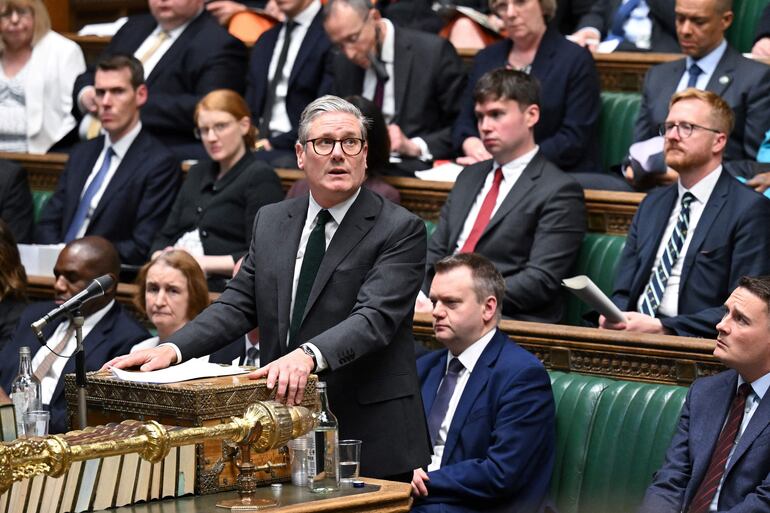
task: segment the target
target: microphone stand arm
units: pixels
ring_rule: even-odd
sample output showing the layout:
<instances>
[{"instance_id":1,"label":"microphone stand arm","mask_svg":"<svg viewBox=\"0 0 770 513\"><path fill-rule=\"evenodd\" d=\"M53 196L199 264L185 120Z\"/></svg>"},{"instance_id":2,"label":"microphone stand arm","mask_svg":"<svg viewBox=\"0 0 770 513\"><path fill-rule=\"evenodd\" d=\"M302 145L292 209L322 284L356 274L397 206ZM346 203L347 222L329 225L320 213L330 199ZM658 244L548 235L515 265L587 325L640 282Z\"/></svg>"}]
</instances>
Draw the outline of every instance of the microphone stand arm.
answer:
<instances>
[{"instance_id":1,"label":"microphone stand arm","mask_svg":"<svg viewBox=\"0 0 770 513\"><path fill-rule=\"evenodd\" d=\"M76 382L78 397L78 429L83 429L87 427L86 392L87 386L86 377L85 354L83 343L83 337L82 328L85 320L80 309L80 304L72 313L71 321L75 327L76 342L77 346L75 352Z\"/></svg>"}]
</instances>

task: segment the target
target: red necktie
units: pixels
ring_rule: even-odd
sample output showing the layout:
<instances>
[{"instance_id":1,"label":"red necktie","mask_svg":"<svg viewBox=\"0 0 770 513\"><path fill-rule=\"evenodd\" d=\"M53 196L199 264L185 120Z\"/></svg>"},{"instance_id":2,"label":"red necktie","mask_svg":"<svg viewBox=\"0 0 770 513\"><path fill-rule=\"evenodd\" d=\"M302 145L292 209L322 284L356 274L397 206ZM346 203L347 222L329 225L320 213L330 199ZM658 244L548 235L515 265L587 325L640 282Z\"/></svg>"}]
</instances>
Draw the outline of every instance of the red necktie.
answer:
<instances>
[{"instance_id":1,"label":"red necktie","mask_svg":"<svg viewBox=\"0 0 770 513\"><path fill-rule=\"evenodd\" d=\"M477 243L488 224L491 218L499 193L500 187L503 177L502 169L499 166L495 171L492 185L483 202L471 231L460 251L462 253L469 253L474 251Z\"/></svg>"},{"instance_id":2,"label":"red necktie","mask_svg":"<svg viewBox=\"0 0 770 513\"><path fill-rule=\"evenodd\" d=\"M728 458L742 422L746 400L751 388L748 383L743 383L739 388L734 398L725 424L714 449L709 466L703 479L689 508L688 513L707 513L716 491L724 473Z\"/></svg>"}]
</instances>

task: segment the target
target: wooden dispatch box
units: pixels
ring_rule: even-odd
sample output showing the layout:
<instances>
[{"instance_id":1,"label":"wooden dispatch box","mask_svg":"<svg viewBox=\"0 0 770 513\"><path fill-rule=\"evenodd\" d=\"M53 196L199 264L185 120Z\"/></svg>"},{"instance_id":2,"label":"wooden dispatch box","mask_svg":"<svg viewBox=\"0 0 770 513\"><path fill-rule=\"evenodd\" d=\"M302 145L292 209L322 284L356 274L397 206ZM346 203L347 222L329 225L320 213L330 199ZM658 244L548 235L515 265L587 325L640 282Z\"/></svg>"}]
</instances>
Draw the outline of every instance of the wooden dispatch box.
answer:
<instances>
[{"instance_id":1,"label":"wooden dispatch box","mask_svg":"<svg viewBox=\"0 0 770 513\"><path fill-rule=\"evenodd\" d=\"M87 413L89 425L98 425L130 419L154 420L166 425L185 426L208 426L228 422L232 416L241 416L249 405L257 401L273 399L275 392L267 389L265 379L252 380L243 375L205 378L170 384L152 384L128 382L113 377L108 371L87 373ZM237 446L218 440L196 444L196 494L208 494L235 489ZM257 466L283 464L272 471L257 473L260 485L290 481L288 450L284 447L263 453L251 452L251 462ZM72 427L77 427L77 392L74 373L65 376L65 392ZM308 380L302 405L317 410L316 376L312 374Z\"/></svg>"}]
</instances>

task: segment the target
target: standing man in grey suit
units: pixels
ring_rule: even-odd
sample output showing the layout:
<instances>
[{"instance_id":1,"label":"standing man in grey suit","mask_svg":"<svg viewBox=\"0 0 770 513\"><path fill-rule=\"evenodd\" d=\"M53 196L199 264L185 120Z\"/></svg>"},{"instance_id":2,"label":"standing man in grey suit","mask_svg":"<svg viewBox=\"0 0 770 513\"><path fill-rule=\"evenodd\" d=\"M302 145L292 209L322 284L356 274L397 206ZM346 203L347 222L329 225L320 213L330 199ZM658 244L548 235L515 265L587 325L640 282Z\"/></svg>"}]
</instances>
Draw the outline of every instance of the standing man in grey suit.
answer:
<instances>
[{"instance_id":1,"label":"standing man in grey suit","mask_svg":"<svg viewBox=\"0 0 770 513\"><path fill-rule=\"evenodd\" d=\"M388 126L392 152L400 159L399 168L407 174L415 170L429 168L433 159L452 158L451 128L459 111L459 104L466 78L462 63L453 46L446 40L435 35L394 26L389 20L380 17L379 11L371 6L370 0L331 0L326 4L324 26L329 38L341 51L333 61L334 84L331 91L340 96L360 95L372 101L381 108Z\"/></svg>"},{"instance_id":2,"label":"standing man in grey suit","mask_svg":"<svg viewBox=\"0 0 770 513\"><path fill-rule=\"evenodd\" d=\"M562 315L561 280L568 276L577 258L586 227L583 191L575 180L549 162L541 153L534 141L534 127L539 119L539 89L536 79L522 72L500 68L482 75L474 89L475 112L482 141L493 159L469 166L460 174L441 212L439 224L428 245L427 274L417 305L419 311L430 312L433 305L427 300L436 261L457 252L476 252L491 260L505 280L506 289L502 304L502 315L513 319L544 322L560 322Z\"/></svg>"},{"instance_id":3,"label":"standing man in grey suit","mask_svg":"<svg viewBox=\"0 0 770 513\"><path fill-rule=\"evenodd\" d=\"M657 136L659 127L666 119L669 101L672 95L689 87L712 91L722 97L731 107L735 115L735 127L729 139L725 153L725 160L754 160L770 119L770 67L762 63L745 58L727 43L723 35L733 21L732 0L677 0L675 9L677 34L680 46L687 58L651 67L645 78L642 103L635 128L634 141L641 141Z\"/></svg>"},{"instance_id":4,"label":"standing man in grey suit","mask_svg":"<svg viewBox=\"0 0 770 513\"><path fill-rule=\"evenodd\" d=\"M309 104L301 116L296 154L299 168L305 170L311 194L264 207L257 213L251 246L240 271L215 303L171 337L167 344L112 360L107 364L122 368L140 365L142 370L152 370L211 352L259 325L260 331L260 360L264 366L250 376L254 378L266 377L269 389L277 385L276 398L292 403L301 401L307 377L313 371L328 384L330 404L340 422L340 437L363 440L361 475L411 481L412 470L429 463L429 445L415 361L412 328L413 305L424 273L426 241L422 220L363 187L367 149L365 119L357 108L340 98L326 95Z\"/></svg>"},{"instance_id":5,"label":"standing man in grey suit","mask_svg":"<svg viewBox=\"0 0 770 513\"><path fill-rule=\"evenodd\" d=\"M639 513L705 513L713 511L750 512L768 511L770 503L770 398L765 399L770 383L770 276L756 278L742 277L737 287L724 304L725 314L716 326L718 334L714 355L730 370L694 381L689 391L677 429L667 453L665 463L655 476L646 493Z\"/></svg>"}]
</instances>

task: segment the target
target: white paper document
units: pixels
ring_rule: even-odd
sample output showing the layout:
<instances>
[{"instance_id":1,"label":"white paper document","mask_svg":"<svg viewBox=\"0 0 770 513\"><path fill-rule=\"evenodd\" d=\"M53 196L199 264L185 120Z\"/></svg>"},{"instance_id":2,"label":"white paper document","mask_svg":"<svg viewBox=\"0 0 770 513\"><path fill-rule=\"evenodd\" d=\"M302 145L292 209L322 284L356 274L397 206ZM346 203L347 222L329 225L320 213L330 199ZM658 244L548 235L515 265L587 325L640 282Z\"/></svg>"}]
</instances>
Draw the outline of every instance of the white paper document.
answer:
<instances>
[{"instance_id":1,"label":"white paper document","mask_svg":"<svg viewBox=\"0 0 770 513\"><path fill-rule=\"evenodd\" d=\"M618 308L593 282L590 278L584 275L580 275L562 280L562 285L564 286L577 297L593 309L597 311L610 321L616 323L625 322L626 318Z\"/></svg>"},{"instance_id":2,"label":"white paper document","mask_svg":"<svg viewBox=\"0 0 770 513\"><path fill-rule=\"evenodd\" d=\"M415 172L416 177L423 180L438 181L454 182L464 167L453 162L450 162L425 170Z\"/></svg>"},{"instance_id":3,"label":"white paper document","mask_svg":"<svg viewBox=\"0 0 770 513\"><path fill-rule=\"evenodd\" d=\"M145 372L137 371L128 371L112 367L110 369L114 376L120 379L133 382L163 384L180 382L194 379L210 377L234 375L245 373L249 371L240 367L232 366L224 366L217 364L208 362L208 357L197 359L192 359L178 365L174 365L165 369L154 371Z\"/></svg>"}]
</instances>

